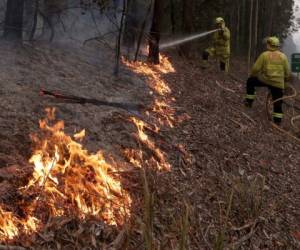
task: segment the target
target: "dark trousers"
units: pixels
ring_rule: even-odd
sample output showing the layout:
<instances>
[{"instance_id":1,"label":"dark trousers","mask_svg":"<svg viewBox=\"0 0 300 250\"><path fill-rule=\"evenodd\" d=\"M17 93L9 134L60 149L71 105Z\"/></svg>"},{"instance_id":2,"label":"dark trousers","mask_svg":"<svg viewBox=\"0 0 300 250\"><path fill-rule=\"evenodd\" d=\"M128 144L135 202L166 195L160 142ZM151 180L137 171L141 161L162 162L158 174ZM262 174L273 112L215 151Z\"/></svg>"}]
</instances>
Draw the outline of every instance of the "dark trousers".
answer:
<instances>
[{"instance_id":1,"label":"dark trousers","mask_svg":"<svg viewBox=\"0 0 300 250\"><path fill-rule=\"evenodd\" d=\"M203 60L207 61L209 57L209 53L207 51L203 51L202 58ZM220 62L220 69L221 71L225 71L226 69L226 63L221 61Z\"/></svg>"},{"instance_id":2,"label":"dark trousers","mask_svg":"<svg viewBox=\"0 0 300 250\"><path fill-rule=\"evenodd\" d=\"M251 105L255 98L255 88L258 87L266 87L270 90L272 97L273 101L274 101L283 97L283 89L277 88L266 84L262 82L256 77L249 77L247 81L247 94L246 99ZM283 116L282 104L283 102L282 100L274 103L273 108L273 118L275 122L280 122Z\"/></svg>"}]
</instances>

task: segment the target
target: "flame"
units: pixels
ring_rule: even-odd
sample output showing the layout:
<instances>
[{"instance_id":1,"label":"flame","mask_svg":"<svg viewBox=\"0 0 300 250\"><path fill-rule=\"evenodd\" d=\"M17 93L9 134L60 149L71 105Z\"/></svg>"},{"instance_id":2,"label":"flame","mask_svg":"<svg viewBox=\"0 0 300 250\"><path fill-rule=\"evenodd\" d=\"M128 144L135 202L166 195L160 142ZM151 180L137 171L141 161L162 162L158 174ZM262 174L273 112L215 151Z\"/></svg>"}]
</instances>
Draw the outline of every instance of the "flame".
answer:
<instances>
[{"instance_id":1,"label":"flame","mask_svg":"<svg viewBox=\"0 0 300 250\"><path fill-rule=\"evenodd\" d=\"M173 128L177 122L174 108L172 107L176 99L172 95L171 89L164 78L165 74L176 72L168 57L160 54L160 65L153 65L142 62L130 62L123 59L123 63L133 71L138 74L148 77L147 83L152 91L150 94L153 94L154 101L151 110L152 117L155 117L154 125L155 129L149 129L158 134L162 127L166 127ZM171 165L167 160L166 154L162 151L146 133L145 128L149 128L143 121L131 116L130 121L137 127L137 138L148 151L152 152L153 157L146 157L144 150L126 149L124 153L126 157L134 166L139 167L150 165L159 170L171 170ZM146 115L150 116L150 112L146 112Z\"/></svg>"},{"instance_id":2,"label":"flame","mask_svg":"<svg viewBox=\"0 0 300 250\"><path fill-rule=\"evenodd\" d=\"M34 165L34 170L32 176L25 187L19 188L21 195L33 197L31 201L20 208L26 213L26 218L20 218L12 212L7 211L0 206L0 240L13 239L23 233L28 234L36 231L46 223L42 219L58 216L65 216L76 217L83 220L89 216L100 219L109 225L120 225L124 223L125 217L129 218L130 215L129 210L131 203L131 199L127 192L123 189L120 181L116 177L112 177L108 172L116 170L117 166L107 163L102 152L100 151L94 154L89 153L80 143L64 133L64 124L62 121L54 122L54 109L47 109L47 118L40 121L41 135L31 136L37 148L28 162ZM74 135L75 139L80 140L84 138L85 132L84 130L79 133ZM40 214L42 210L46 214ZM50 123L54 123L51 127Z\"/></svg>"},{"instance_id":3,"label":"flame","mask_svg":"<svg viewBox=\"0 0 300 250\"><path fill-rule=\"evenodd\" d=\"M20 231L27 233L35 232L37 229L39 224L39 220L36 218L32 216L28 216L26 219L22 220L16 217L12 212L4 211L4 210L1 205L0 208L0 240L2 241L8 239L12 239L19 235Z\"/></svg>"},{"instance_id":4,"label":"flame","mask_svg":"<svg viewBox=\"0 0 300 250\"><path fill-rule=\"evenodd\" d=\"M95 216L104 220L107 224L114 225L121 223L121 218L129 211L123 212L118 209L124 204L129 205L130 201L129 195L125 193L119 181L111 177L108 172L116 168L105 161L103 153L99 151L95 154L90 154L80 143L75 141L63 132L64 126L63 122L59 121L52 126L47 125L54 117L52 116L40 122L41 128L48 136L38 143L42 145L42 149L37 149L29 161L35 165L33 177L25 189L36 188L42 189L41 196L51 204L51 215L55 216L66 215L76 215L81 218L91 215ZM79 133L74 135L74 138L80 140L86 135L84 130ZM70 209L63 209L59 208L64 204L70 205Z\"/></svg>"},{"instance_id":5,"label":"flame","mask_svg":"<svg viewBox=\"0 0 300 250\"><path fill-rule=\"evenodd\" d=\"M125 150L125 155L129 161L131 163L135 166L140 168L144 165L151 165L158 170L163 170L168 171L172 168L171 167L170 163L167 161L165 153L161 151L149 137L145 132L144 129L146 127L144 122L134 117L131 117L130 120L136 127L138 131L137 133L139 141L149 150L152 152L153 156L149 157L151 158L147 160L144 159L144 154L142 150Z\"/></svg>"},{"instance_id":6,"label":"flame","mask_svg":"<svg viewBox=\"0 0 300 250\"><path fill-rule=\"evenodd\" d=\"M161 61L162 62L158 65L150 65L146 63L142 62L130 62L123 59L124 64L135 72L139 74L145 75L149 77L151 79L148 83L150 88L157 94L161 96L165 96L169 94L171 94L171 90L167 83L162 79L161 74L162 73L166 74L168 73L172 73L176 72L172 65L168 58L166 56L160 55Z\"/></svg>"},{"instance_id":7,"label":"flame","mask_svg":"<svg viewBox=\"0 0 300 250\"><path fill-rule=\"evenodd\" d=\"M34 167L33 173L26 186L19 189L20 194L27 198L21 205L20 209L24 211L25 217L21 217L13 212L6 206L0 204L0 241L11 240L21 235L36 232L44 227L47 220L52 217L63 216L85 219L92 215L110 225L122 225L126 219L130 218L130 209L132 201L128 193L123 188L119 177L110 174L120 167L116 164L107 162L102 151L95 153L89 153L80 142L85 138L85 129L71 137L64 132L64 121L55 121L55 109L46 108L47 117L39 122L41 132L37 135L32 136L32 140L35 146L34 152L29 161ZM163 126L173 128L180 120L188 119L187 116L176 117L174 106L175 99L169 86L163 78L164 74L173 73L175 70L167 57L161 55L161 64L155 66L140 62L132 63L124 61L127 66L137 73L149 78L148 84L154 94L154 101L152 107L146 114L154 116L154 126L150 126L142 120L132 117L128 119L136 128L136 138L141 146L137 149L127 149L123 152L131 164L138 168L147 167L152 167L158 170L169 171L171 167L166 154L147 132L151 130L153 134L158 134Z\"/></svg>"},{"instance_id":8,"label":"flame","mask_svg":"<svg viewBox=\"0 0 300 250\"><path fill-rule=\"evenodd\" d=\"M176 71L173 66L168 57L164 55L160 54L160 64L155 66L157 70L158 70L162 73L164 74L171 73L175 73Z\"/></svg>"},{"instance_id":9,"label":"flame","mask_svg":"<svg viewBox=\"0 0 300 250\"><path fill-rule=\"evenodd\" d=\"M85 130L82 130L81 132L74 134L74 138L77 140L83 140L83 138L84 138L86 134Z\"/></svg>"},{"instance_id":10,"label":"flame","mask_svg":"<svg viewBox=\"0 0 300 250\"><path fill-rule=\"evenodd\" d=\"M6 238L11 239L18 235L19 231L17 225L16 227L17 221L17 220L11 212L8 212L4 211L0 206L0 238L1 240L6 239Z\"/></svg>"},{"instance_id":11,"label":"flame","mask_svg":"<svg viewBox=\"0 0 300 250\"><path fill-rule=\"evenodd\" d=\"M147 63L141 62L130 62L123 59L123 63L132 70L138 74L149 77L147 83L150 88L154 93L154 102L152 106L152 111L158 116L157 121L159 126L165 126L173 128L176 122L175 115L175 111L173 107L172 109L173 104L176 100L172 95L171 89L166 81L163 77L164 74L172 73L176 72L170 61L168 57L160 54L160 65L152 65Z\"/></svg>"}]
</instances>

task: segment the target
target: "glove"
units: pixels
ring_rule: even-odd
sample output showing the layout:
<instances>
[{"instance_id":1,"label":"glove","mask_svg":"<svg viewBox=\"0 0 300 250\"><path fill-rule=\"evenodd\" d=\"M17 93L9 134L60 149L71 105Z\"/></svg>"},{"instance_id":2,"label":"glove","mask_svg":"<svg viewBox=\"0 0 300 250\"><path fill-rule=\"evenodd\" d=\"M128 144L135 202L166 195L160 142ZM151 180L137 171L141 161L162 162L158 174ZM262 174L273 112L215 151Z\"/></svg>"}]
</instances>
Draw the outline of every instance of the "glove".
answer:
<instances>
[{"instance_id":1,"label":"glove","mask_svg":"<svg viewBox=\"0 0 300 250\"><path fill-rule=\"evenodd\" d=\"M224 27L223 29L222 27L219 31L219 34L223 36L225 31Z\"/></svg>"}]
</instances>

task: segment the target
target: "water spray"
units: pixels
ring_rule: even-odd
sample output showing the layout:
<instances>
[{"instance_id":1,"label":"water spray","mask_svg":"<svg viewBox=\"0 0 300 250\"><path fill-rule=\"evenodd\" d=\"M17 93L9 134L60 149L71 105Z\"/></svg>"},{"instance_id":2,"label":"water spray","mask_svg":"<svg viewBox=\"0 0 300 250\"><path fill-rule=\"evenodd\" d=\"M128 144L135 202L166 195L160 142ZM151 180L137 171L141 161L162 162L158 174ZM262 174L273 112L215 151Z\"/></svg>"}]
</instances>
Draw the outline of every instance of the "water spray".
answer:
<instances>
[{"instance_id":1,"label":"water spray","mask_svg":"<svg viewBox=\"0 0 300 250\"><path fill-rule=\"evenodd\" d=\"M160 49L163 49L174 46L188 42L192 40L198 39L200 38L216 32L220 30L221 29L216 29L214 30L203 32L199 34L189 36L185 38L178 39L174 41L166 43L164 43L160 45Z\"/></svg>"}]
</instances>

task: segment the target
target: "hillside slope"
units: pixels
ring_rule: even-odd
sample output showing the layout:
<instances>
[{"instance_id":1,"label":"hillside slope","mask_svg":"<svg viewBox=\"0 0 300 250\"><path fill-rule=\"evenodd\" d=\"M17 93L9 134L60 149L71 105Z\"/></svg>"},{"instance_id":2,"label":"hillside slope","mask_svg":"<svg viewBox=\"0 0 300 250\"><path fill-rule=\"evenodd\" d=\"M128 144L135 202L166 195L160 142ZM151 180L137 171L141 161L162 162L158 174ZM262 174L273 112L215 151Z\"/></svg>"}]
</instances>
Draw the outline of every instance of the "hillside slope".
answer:
<instances>
[{"instance_id":1,"label":"hillside slope","mask_svg":"<svg viewBox=\"0 0 300 250\"><path fill-rule=\"evenodd\" d=\"M299 143L273 128L267 118L265 107L266 90L259 91L258 101L251 110L246 110L242 104L245 83L220 73L213 67L205 71L201 70L197 61L192 61L172 55L162 58L162 65L158 66L123 61L120 77L112 77L113 54L102 49L76 48L61 46L48 46L40 44L33 47L12 48L8 45L1 45L1 78L0 150L1 180L0 239L3 244L18 245L40 249L82 249L87 246L93 249L144 249L144 242L152 242L155 249L175 249L180 243L191 249L233 248L250 249L295 249L299 247L300 197ZM85 128L86 136L80 144L92 152L100 151L105 158L95 162L90 160L85 151L76 154L80 161L65 166L68 171L58 172L64 162L60 160L51 167L41 186L35 178L36 171L28 161L33 152L48 139L44 157L48 155L55 160L52 142L56 145L67 163L71 152L64 153L75 144L59 133L63 130L55 126L38 128L38 120L44 118L44 110L48 107L55 107L58 120L65 120L65 134L73 134ZM40 88L63 91L68 94L112 101L144 104L145 108L134 114L113 108L67 103L39 95ZM234 61L232 67L234 75L241 78L247 74L239 61ZM76 190L76 185L70 184L71 180L83 185L75 198L66 198ZM282 128L289 129L290 108L286 107L287 116ZM25 228L30 217L35 217L35 227ZM34 179L34 184L25 190L19 189ZM99 166L104 169L101 177L95 177ZM89 170L80 176L71 170ZM9 234L8 224L18 229ZM35 134L39 140L30 140L30 134ZM98 196L98 189L103 189L103 197ZM48 116L47 122L54 123Z\"/></svg>"}]
</instances>

